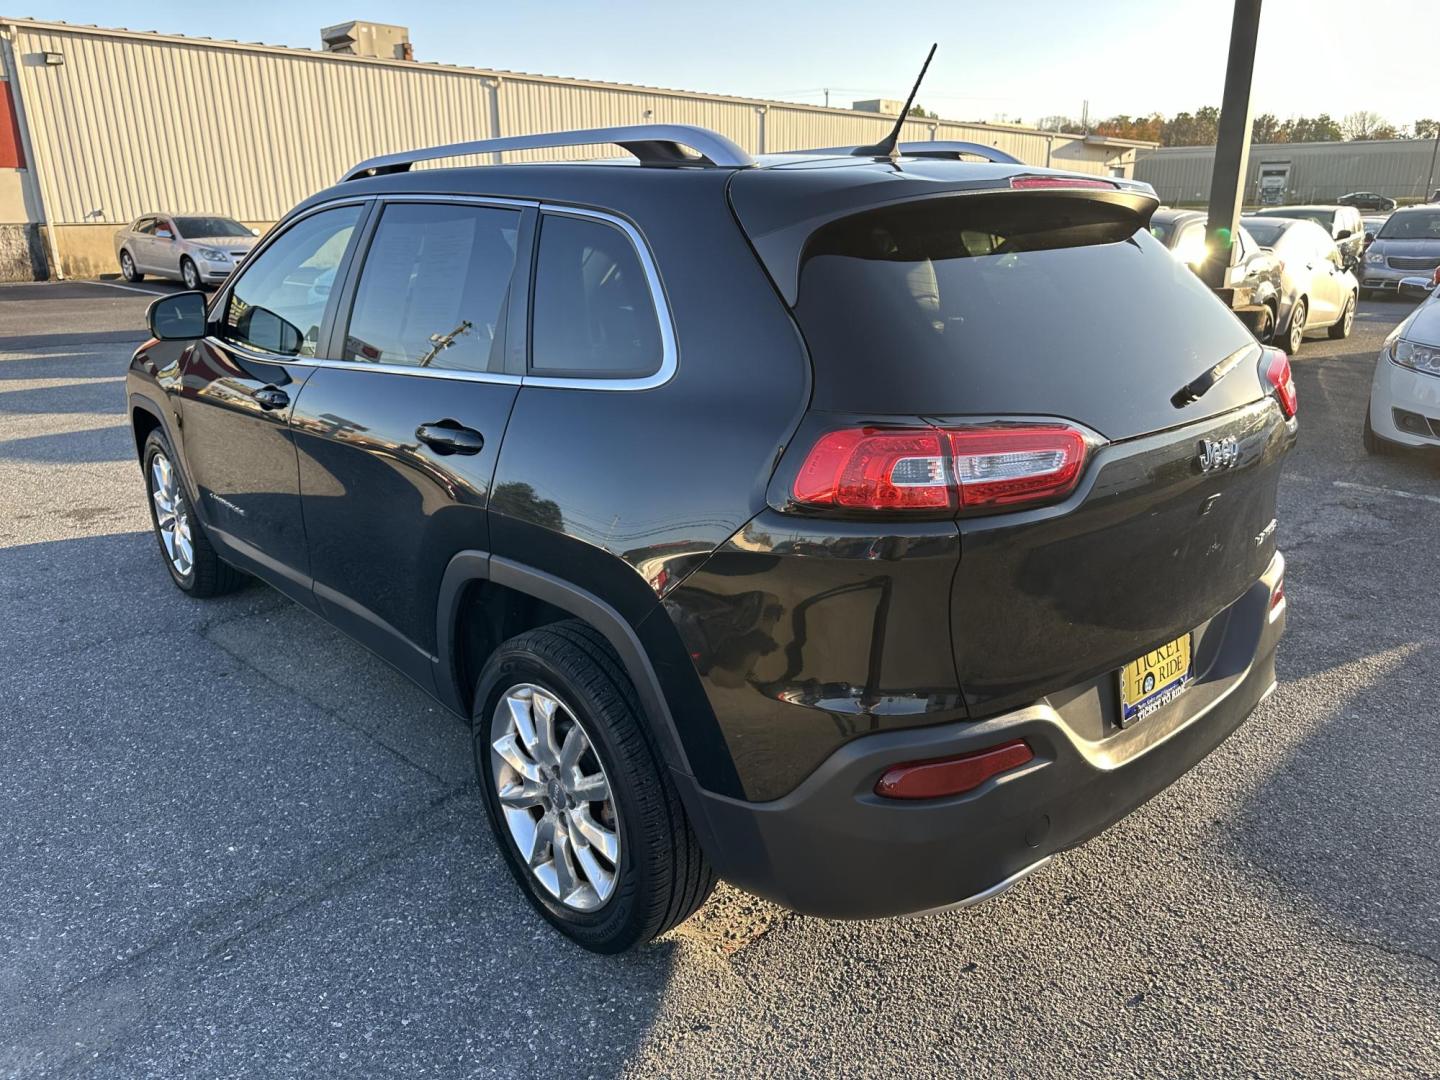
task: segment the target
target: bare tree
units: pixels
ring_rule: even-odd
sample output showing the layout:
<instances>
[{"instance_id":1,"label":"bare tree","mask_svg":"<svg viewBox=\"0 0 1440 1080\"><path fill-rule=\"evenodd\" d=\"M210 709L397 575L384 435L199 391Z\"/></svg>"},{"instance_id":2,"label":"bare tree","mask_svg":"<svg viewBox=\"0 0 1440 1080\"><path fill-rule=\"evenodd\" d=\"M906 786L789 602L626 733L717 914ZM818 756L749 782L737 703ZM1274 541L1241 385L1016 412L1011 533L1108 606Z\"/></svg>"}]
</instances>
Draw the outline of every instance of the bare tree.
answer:
<instances>
[{"instance_id":1,"label":"bare tree","mask_svg":"<svg viewBox=\"0 0 1440 1080\"><path fill-rule=\"evenodd\" d=\"M1362 110L1347 115L1340 124L1346 139L1356 140L1392 139L1398 137L1398 130L1383 117L1376 112Z\"/></svg>"}]
</instances>

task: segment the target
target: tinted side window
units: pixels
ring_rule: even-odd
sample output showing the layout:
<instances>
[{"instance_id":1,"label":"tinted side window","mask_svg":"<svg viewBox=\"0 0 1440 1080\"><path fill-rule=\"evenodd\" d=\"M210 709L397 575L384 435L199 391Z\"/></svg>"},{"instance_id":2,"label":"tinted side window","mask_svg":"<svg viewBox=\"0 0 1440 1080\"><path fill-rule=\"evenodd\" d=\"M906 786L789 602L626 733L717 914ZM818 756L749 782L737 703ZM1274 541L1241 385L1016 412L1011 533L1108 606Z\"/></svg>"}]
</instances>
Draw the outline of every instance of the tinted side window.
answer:
<instances>
[{"instance_id":1,"label":"tinted side window","mask_svg":"<svg viewBox=\"0 0 1440 1080\"><path fill-rule=\"evenodd\" d=\"M477 371L503 371L504 315L514 266L521 214L517 211L469 205L396 203L386 207L366 256L343 349L344 360Z\"/></svg>"},{"instance_id":2,"label":"tinted side window","mask_svg":"<svg viewBox=\"0 0 1440 1080\"><path fill-rule=\"evenodd\" d=\"M228 298L220 336L258 349L283 356L315 357L319 333L336 275L362 212L360 205L349 205L312 214L293 225L247 265Z\"/></svg>"},{"instance_id":3,"label":"tinted side window","mask_svg":"<svg viewBox=\"0 0 1440 1080\"><path fill-rule=\"evenodd\" d=\"M642 377L660 370L663 348L656 308L638 254L625 231L599 220L552 214L542 218L534 283L531 337L531 370L538 374L604 377Z\"/></svg>"}]
</instances>

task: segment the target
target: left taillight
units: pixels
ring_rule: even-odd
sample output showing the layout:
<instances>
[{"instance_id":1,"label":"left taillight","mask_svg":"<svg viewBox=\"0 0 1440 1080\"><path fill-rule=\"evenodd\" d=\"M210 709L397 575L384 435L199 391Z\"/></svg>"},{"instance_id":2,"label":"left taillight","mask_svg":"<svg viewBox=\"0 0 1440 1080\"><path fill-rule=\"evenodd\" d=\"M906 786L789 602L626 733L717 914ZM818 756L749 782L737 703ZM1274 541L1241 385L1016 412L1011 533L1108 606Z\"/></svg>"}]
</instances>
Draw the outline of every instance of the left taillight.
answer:
<instances>
[{"instance_id":1,"label":"left taillight","mask_svg":"<svg viewBox=\"0 0 1440 1080\"><path fill-rule=\"evenodd\" d=\"M1298 409L1298 398L1288 357L1284 352L1277 349L1267 349L1262 355L1260 362L1262 375L1273 390L1277 400L1286 419L1294 418Z\"/></svg>"},{"instance_id":2,"label":"left taillight","mask_svg":"<svg viewBox=\"0 0 1440 1080\"><path fill-rule=\"evenodd\" d=\"M1035 506L1058 501L1073 492L1083 471L1087 450L1086 435L1069 425L1017 424L958 428L849 428L825 433L815 443L798 472L792 488L793 501L808 507L872 511L955 511L981 513Z\"/></svg>"}]
</instances>

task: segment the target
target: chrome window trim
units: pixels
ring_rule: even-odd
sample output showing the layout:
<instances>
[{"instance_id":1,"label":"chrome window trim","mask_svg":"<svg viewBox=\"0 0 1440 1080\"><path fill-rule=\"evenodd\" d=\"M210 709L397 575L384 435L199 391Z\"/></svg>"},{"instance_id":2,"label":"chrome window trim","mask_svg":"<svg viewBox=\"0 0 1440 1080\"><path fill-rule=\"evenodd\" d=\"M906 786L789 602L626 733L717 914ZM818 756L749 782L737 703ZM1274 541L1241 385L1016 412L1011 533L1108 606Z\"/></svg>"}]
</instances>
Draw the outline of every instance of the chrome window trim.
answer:
<instances>
[{"instance_id":1,"label":"chrome window trim","mask_svg":"<svg viewBox=\"0 0 1440 1080\"><path fill-rule=\"evenodd\" d=\"M672 317L662 283L647 244L634 226L619 216L606 212L557 204L541 203L540 208L542 215L581 217L602 221L621 230L629 238L646 278L655 312L661 340L662 352L657 371L645 376L607 378L601 374L594 377L546 376L525 373L522 385L569 389L616 391L648 390L664 385L674 376L678 367L678 353ZM531 296L532 316L535 297ZM536 250L538 255L539 240L537 235Z\"/></svg>"},{"instance_id":2,"label":"chrome window trim","mask_svg":"<svg viewBox=\"0 0 1440 1080\"><path fill-rule=\"evenodd\" d=\"M647 376L628 378L588 378L524 375L371 363L316 357L278 357L255 350L221 337L223 344L246 358L261 363L365 371L425 378L443 378L457 381L599 391L637 391L657 388L672 380L678 368L678 352L670 308L650 249L637 229L625 219L608 212L535 200L440 193L432 194L406 193L400 194L343 195L310 208L286 222L286 231L303 218L344 205L373 203L465 203L519 209L536 208L542 212L601 220L618 228L628 236L643 269L655 308L662 346L661 362L657 371ZM235 274L215 297L215 311L223 310L236 281L243 279L243 274ZM282 233L278 233L244 261L246 269Z\"/></svg>"}]
</instances>

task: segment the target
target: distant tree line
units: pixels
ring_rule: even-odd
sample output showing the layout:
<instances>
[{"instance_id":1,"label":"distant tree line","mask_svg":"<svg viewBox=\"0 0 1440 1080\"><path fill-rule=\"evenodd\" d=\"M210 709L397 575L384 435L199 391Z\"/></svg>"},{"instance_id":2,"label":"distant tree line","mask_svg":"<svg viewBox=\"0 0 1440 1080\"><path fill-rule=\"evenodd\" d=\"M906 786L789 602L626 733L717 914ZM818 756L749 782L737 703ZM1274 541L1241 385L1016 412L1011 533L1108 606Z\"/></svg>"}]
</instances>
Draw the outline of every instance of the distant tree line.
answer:
<instances>
[{"instance_id":1,"label":"distant tree line","mask_svg":"<svg viewBox=\"0 0 1440 1080\"><path fill-rule=\"evenodd\" d=\"M1406 138L1434 139L1440 126L1440 120L1429 118L1416 119L1409 127L1397 127L1375 112L1357 111L1337 120L1324 112L1314 117L1297 117L1281 120L1269 112L1255 116L1252 122L1252 137L1256 143L1273 144L1299 142L1356 141ZM1219 108L1206 106L1192 112L1182 112L1168 118L1158 112L1140 118L1122 114L1095 123L1090 130L1094 133L1113 137L1157 142L1164 146L1193 146L1214 145L1217 141ZM1071 117L1056 115L1042 118L1037 124L1042 130L1081 134L1087 129Z\"/></svg>"}]
</instances>

